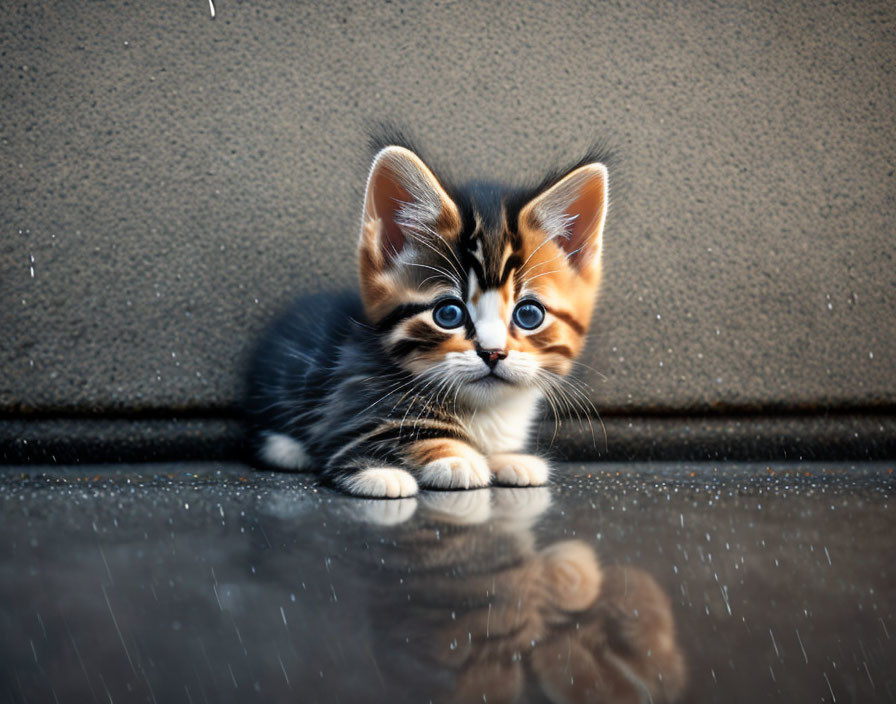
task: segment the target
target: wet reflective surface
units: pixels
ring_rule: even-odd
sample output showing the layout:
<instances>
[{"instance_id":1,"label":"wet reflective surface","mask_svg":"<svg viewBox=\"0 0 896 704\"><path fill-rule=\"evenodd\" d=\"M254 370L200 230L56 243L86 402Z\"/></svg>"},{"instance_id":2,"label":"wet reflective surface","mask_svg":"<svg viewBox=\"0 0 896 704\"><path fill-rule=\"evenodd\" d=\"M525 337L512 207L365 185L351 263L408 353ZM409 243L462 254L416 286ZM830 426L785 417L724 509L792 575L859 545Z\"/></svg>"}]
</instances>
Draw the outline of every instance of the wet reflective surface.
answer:
<instances>
[{"instance_id":1,"label":"wet reflective surface","mask_svg":"<svg viewBox=\"0 0 896 704\"><path fill-rule=\"evenodd\" d=\"M550 488L428 493L401 501L358 500L318 488L305 477L256 473L243 465L145 465L6 470L0 479L3 530L0 539L0 697L2 701L301 702L858 701L896 700L896 585L892 463L857 465L564 465Z\"/></svg>"}]
</instances>

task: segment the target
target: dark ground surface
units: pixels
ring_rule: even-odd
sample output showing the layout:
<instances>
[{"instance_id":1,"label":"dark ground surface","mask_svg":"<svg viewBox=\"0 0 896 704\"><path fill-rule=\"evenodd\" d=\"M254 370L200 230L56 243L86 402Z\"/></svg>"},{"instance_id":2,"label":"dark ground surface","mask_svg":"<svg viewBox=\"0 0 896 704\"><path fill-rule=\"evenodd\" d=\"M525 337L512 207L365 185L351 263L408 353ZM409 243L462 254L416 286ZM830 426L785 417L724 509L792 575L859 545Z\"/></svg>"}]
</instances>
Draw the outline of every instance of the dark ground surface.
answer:
<instances>
[{"instance_id":1,"label":"dark ground surface","mask_svg":"<svg viewBox=\"0 0 896 704\"><path fill-rule=\"evenodd\" d=\"M448 701L628 701L743 702L893 701L896 696L896 570L893 565L893 462L856 464L566 464L548 488L437 492L399 501L358 500L317 487L305 476L259 473L239 464L164 464L7 468L0 481L3 532L0 541L0 699L5 702Z\"/></svg>"}]
</instances>

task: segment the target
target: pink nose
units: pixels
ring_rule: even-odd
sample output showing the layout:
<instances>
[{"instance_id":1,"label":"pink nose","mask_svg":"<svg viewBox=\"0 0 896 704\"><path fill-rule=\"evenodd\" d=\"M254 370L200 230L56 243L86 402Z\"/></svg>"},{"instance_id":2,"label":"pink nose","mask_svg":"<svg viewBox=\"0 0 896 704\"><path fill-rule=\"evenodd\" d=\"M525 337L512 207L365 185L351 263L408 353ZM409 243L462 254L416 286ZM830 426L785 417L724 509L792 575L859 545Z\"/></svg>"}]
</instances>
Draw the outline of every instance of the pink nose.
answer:
<instances>
[{"instance_id":1,"label":"pink nose","mask_svg":"<svg viewBox=\"0 0 896 704\"><path fill-rule=\"evenodd\" d=\"M481 359L492 369L496 366L497 362L506 358L507 354L506 351L494 349L479 349L477 352Z\"/></svg>"}]
</instances>

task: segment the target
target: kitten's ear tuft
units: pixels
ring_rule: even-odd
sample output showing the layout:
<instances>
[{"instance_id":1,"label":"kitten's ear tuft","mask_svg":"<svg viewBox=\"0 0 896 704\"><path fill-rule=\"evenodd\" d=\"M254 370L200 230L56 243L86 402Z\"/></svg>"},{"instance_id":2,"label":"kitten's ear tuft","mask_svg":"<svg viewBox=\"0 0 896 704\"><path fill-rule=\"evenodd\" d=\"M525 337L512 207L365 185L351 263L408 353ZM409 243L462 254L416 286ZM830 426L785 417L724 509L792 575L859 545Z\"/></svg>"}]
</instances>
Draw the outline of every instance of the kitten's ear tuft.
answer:
<instances>
[{"instance_id":1,"label":"kitten's ear tuft","mask_svg":"<svg viewBox=\"0 0 896 704\"><path fill-rule=\"evenodd\" d=\"M599 266L603 231L608 205L608 170L602 163L591 163L577 168L529 202L520 212L520 219L530 227L541 230L554 240L567 254L567 259L577 271L584 272Z\"/></svg>"},{"instance_id":2,"label":"kitten's ear tuft","mask_svg":"<svg viewBox=\"0 0 896 704\"><path fill-rule=\"evenodd\" d=\"M460 217L456 206L431 171L418 156L406 148L398 146L386 146L375 156L367 182L360 247L380 270L389 263L415 238L431 236L436 232L444 236L455 233L460 227Z\"/></svg>"}]
</instances>

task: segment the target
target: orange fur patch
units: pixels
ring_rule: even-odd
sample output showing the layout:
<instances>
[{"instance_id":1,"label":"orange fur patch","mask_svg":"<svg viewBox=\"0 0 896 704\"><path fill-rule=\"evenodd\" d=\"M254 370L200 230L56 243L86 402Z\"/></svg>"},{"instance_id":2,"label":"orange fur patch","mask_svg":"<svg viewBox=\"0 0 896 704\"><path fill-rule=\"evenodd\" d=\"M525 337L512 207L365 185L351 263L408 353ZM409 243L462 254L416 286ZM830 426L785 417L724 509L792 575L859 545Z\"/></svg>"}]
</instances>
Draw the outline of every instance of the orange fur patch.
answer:
<instances>
[{"instance_id":1,"label":"orange fur patch","mask_svg":"<svg viewBox=\"0 0 896 704\"><path fill-rule=\"evenodd\" d=\"M405 450L407 460L418 466L422 466L432 461L449 457L457 457L475 459L480 457L478 452L462 441L451 439L428 439L411 443Z\"/></svg>"}]
</instances>

